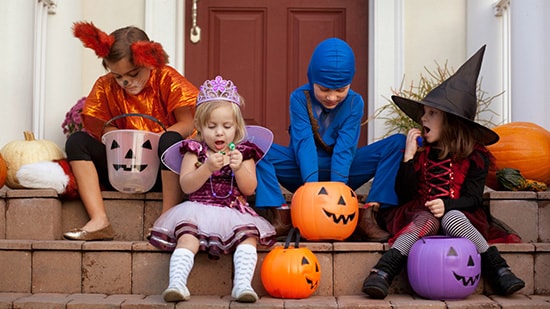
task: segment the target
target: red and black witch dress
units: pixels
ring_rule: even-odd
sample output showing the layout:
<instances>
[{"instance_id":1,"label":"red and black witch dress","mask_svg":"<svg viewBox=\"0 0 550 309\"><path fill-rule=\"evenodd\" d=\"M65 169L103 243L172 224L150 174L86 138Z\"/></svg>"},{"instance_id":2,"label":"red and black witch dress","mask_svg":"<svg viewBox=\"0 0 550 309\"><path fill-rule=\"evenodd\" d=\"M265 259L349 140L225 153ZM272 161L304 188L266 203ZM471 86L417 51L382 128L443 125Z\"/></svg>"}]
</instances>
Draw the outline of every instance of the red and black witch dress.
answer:
<instances>
[{"instance_id":1,"label":"red and black witch dress","mask_svg":"<svg viewBox=\"0 0 550 309\"><path fill-rule=\"evenodd\" d=\"M404 232L416 213L420 211L429 211L425 205L426 201L439 198L444 201L445 211L456 210L462 211L472 224L490 244L497 243L518 243L522 240L514 231L503 223L492 217L483 203L483 194L489 167L492 162L492 156L486 148L480 145L477 146L467 159L458 160L448 157L442 160L438 159L440 151L428 145L421 151L416 154L414 159L407 162L402 162L396 178L395 188L401 205L391 208L381 209L381 218L387 230L394 236L388 241L391 245ZM419 238L428 235L418 235Z\"/></svg>"}]
</instances>

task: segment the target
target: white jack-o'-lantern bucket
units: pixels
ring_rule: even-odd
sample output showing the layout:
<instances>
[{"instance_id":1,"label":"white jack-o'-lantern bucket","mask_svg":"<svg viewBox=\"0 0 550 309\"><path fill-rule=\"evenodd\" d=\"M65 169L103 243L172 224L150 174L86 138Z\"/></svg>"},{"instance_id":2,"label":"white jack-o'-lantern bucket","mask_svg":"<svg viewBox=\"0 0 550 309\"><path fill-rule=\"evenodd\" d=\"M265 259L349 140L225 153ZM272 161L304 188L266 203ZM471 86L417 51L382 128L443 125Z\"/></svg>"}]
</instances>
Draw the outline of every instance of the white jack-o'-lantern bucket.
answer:
<instances>
[{"instance_id":1,"label":"white jack-o'-lantern bucket","mask_svg":"<svg viewBox=\"0 0 550 309\"><path fill-rule=\"evenodd\" d=\"M151 190L156 181L159 169L160 161L158 155L158 146L160 134L147 131L131 129L121 129L107 132L102 137L102 141L105 145L108 169L108 173L110 184L117 190L124 193L143 193ZM111 119L104 125L106 126L115 120L123 117L134 116L144 117L156 122L165 130L164 125L155 118L148 115L138 114L122 114Z\"/></svg>"}]
</instances>

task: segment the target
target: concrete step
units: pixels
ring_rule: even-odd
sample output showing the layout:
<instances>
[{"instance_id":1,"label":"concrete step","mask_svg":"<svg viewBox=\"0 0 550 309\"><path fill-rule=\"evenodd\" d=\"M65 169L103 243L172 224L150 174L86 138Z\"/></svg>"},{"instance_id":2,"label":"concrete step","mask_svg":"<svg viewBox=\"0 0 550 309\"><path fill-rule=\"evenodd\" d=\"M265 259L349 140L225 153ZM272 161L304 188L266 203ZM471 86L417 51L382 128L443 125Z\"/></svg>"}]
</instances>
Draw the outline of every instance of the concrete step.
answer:
<instances>
[{"instance_id":1,"label":"concrete step","mask_svg":"<svg viewBox=\"0 0 550 309\"><path fill-rule=\"evenodd\" d=\"M94 293L111 295L116 294L132 294L155 295L160 294L167 287L170 253L161 251L143 241L130 242L124 241L94 242L33 240L0 240L0 273L3 277L0 281L0 292L25 293ZM369 271L388 248L388 244L361 242L302 242L301 246L311 249L318 259L321 270L321 278L315 296L327 296L360 295L362 283ZM522 294L550 295L550 243L545 243L501 244L496 245L515 273L526 282L525 288L521 290ZM206 254L199 252L195 258L195 263L188 282L188 287L193 295L230 295L232 284L232 276L233 264L231 255L222 256L220 260L209 260ZM257 266L252 285L258 294L264 296L268 294L261 283L261 265L270 248L259 248ZM412 294L405 269L395 279L390 290L391 294ZM491 287L482 280L474 294L492 295Z\"/></svg>"},{"instance_id":2,"label":"concrete step","mask_svg":"<svg viewBox=\"0 0 550 309\"><path fill-rule=\"evenodd\" d=\"M88 221L88 216L81 201L77 200L66 201L60 200L55 190L7 190L5 186L0 192L0 239L61 240L63 232L82 226ZM492 215L510 226L521 236L524 242L550 242L550 191L540 192L518 192L490 191L485 193L485 199ZM136 241L145 240L148 231L160 214L162 209L162 193L130 194L110 191L102 192L105 203L106 210L115 231L115 240L126 241ZM286 199L291 200L290 194Z\"/></svg>"},{"instance_id":3,"label":"concrete step","mask_svg":"<svg viewBox=\"0 0 550 309\"><path fill-rule=\"evenodd\" d=\"M161 212L161 193L129 194L116 192L103 192L107 211L116 233L114 242L80 242L62 240L62 232L82 225L89 219L80 200L68 201L60 200L54 190L7 190L3 188L0 194L0 308L129 308L136 307L175 308L174 304L165 304L160 295L168 283L169 253L158 250L145 241L145 235ZM516 295L506 298L494 296L490 287L482 280L474 294L463 301L444 302L423 300L414 294L408 282L406 271L397 276L392 285L388 298L384 300L370 300L361 294L361 285L368 272L387 248L388 244L356 242L302 242L302 246L310 248L316 255L321 265L322 273L320 285L312 297L302 300L282 300L269 297L261 282L260 266L270 248L259 248L259 256L253 283L254 288L262 298L255 306L270 308L422 308L541 308L549 306L550 282L550 192L502 192L492 191L486 193L485 198L492 214L514 228L525 241L521 244L498 244L497 246L516 274L526 282L526 287ZM244 305L233 302L229 296L232 286L232 256L224 256L218 261L209 260L206 254L198 253L188 284L193 300L184 303L186 307L215 308L236 308Z\"/></svg>"},{"instance_id":4,"label":"concrete step","mask_svg":"<svg viewBox=\"0 0 550 309\"><path fill-rule=\"evenodd\" d=\"M160 295L152 295L122 294L116 295L94 294L52 294L0 293L0 308L40 309L45 308L96 309L107 308L111 309L122 308L126 309L195 308L199 309L260 308L283 308L287 309L322 308L356 309L362 308L397 309L426 308L443 309L447 308L460 309L516 308L550 308L550 296L530 295L517 294L509 297L473 295L463 300L443 301L419 299L413 295L403 294L397 294L389 295L385 300L373 300L360 295L348 295L336 297L326 296L314 296L304 299L277 299L266 296L261 297L259 301L253 304L243 304L235 302L228 296L192 296L189 301L177 303L165 303Z\"/></svg>"}]
</instances>

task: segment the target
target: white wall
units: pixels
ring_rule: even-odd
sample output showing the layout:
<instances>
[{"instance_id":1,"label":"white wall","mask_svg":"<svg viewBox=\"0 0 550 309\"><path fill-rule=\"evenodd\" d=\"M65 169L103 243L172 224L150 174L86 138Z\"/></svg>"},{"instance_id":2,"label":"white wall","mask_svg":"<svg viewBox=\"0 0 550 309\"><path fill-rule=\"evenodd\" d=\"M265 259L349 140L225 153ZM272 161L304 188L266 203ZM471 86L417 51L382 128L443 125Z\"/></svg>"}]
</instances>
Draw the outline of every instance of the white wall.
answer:
<instances>
[{"instance_id":1,"label":"white wall","mask_svg":"<svg viewBox=\"0 0 550 309\"><path fill-rule=\"evenodd\" d=\"M498 125L510 121L510 85L508 77L510 64L509 53L509 47L508 18L509 10L503 7L502 16L495 15L495 4L498 2L494 0L467 0L467 17L466 21L467 39L467 51L469 55L473 54L480 47L485 44L487 45L480 74L483 89L487 94L493 96L502 93L492 101L491 111L496 114L485 113L485 119L492 117L494 125Z\"/></svg>"},{"instance_id":2,"label":"white wall","mask_svg":"<svg viewBox=\"0 0 550 309\"><path fill-rule=\"evenodd\" d=\"M512 28L511 36L512 46L511 50L512 58L511 77L512 91L511 95L512 105L512 121L527 121L536 123L550 130L550 63L548 59L550 55L550 22L548 18L550 14L550 2L545 0L523 0L521 1L512 1L510 9Z\"/></svg>"},{"instance_id":3,"label":"white wall","mask_svg":"<svg viewBox=\"0 0 550 309\"><path fill-rule=\"evenodd\" d=\"M375 111L388 104L393 90L398 90L403 82L403 89L409 89L410 84L417 85L420 75L426 76L426 68L432 71L436 68L437 64L444 65L447 61L449 68L457 69L466 58L466 0L371 0L370 11L371 22L370 27L369 84L369 114L374 115ZM383 117L393 117L389 112L375 119L369 121L369 141L375 141L385 136L387 131Z\"/></svg>"},{"instance_id":4,"label":"white wall","mask_svg":"<svg viewBox=\"0 0 550 309\"><path fill-rule=\"evenodd\" d=\"M457 69L467 57L466 52L466 28L464 27L466 19L465 0L409 0L404 1L405 9L404 22L405 26L404 31L405 65L405 85L412 83L417 84L420 74L426 76L426 68L432 71L439 65L444 65L447 61L449 68Z\"/></svg>"},{"instance_id":5,"label":"white wall","mask_svg":"<svg viewBox=\"0 0 550 309\"><path fill-rule=\"evenodd\" d=\"M35 0L0 0L0 8L0 42L4 45L0 49L0 65L2 69L0 76L0 92L2 97L0 101L0 112L2 116L0 123L0 147L13 139L23 139L23 131L30 129L32 118L32 85L34 6Z\"/></svg>"},{"instance_id":6,"label":"white wall","mask_svg":"<svg viewBox=\"0 0 550 309\"><path fill-rule=\"evenodd\" d=\"M64 145L65 137L62 132L61 124L64 120L65 114L76 101L76 99L81 97L83 92L82 86L80 82L82 75L81 67L82 61L82 46L79 41L73 38L71 28L74 21L81 19L82 9L81 1L58 1L58 5L55 14L48 15L47 34L46 71L45 98L45 110L44 121L45 125L43 138L54 142L64 149Z\"/></svg>"},{"instance_id":7,"label":"white wall","mask_svg":"<svg viewBox=\"0 0 550 309\"><path fill-rule=\"evenodd\" d=\"M91 21L107 33L127 25L144 26L144 1L132 0L77 0L65 1L57 0L57 6L54 14L47 15L47 39L45 71L45 85L44 138L53 141L63 148L65 140L61 127L65 114L76 101L83 96L87 95L96 78L105 72L100 61L90 49L84 48L79 40L73 37L71 29L73 22L81 20ZM0 123L0 147L14 140L23 140L23 130L31 130L33 110L33 64L35 13L35 6L38 0L0 0L0 38L4 45L0 50L3 74L1 74L0 87L3 98L0 106L3 119Z\"/></svg>"},{"instance_id":8,"label":"white wall","mask_svg":"<svg viewBox=\"0 0 550 309\"><path fill-rule=\"evenodd\" d=\"M526 121L533 122L550 130L550 62L548 58L550 51L550 22L546 18L550 13L550 2L545 0L512 0L508 1L488 0L371 0L371 44L369 101L375 110L388 102L381 97L389 98L391 94L390 88L397 89L404 76L406 89L412 82L417 83L420 74L426 74L425 67L431 70L436 67L434 60L443 65L447 60L449 67L455 70L483 45L487 46L480 74L481 86L487 97L498 95L492 102L489 112L479 114L482 119L489 119L496 125L514 121ZM381 119L369 123L370 140L376 140L386 133ZM497 3L502 4L502 15L498 16L495 9Z\"/></svg>"}]
</instances>

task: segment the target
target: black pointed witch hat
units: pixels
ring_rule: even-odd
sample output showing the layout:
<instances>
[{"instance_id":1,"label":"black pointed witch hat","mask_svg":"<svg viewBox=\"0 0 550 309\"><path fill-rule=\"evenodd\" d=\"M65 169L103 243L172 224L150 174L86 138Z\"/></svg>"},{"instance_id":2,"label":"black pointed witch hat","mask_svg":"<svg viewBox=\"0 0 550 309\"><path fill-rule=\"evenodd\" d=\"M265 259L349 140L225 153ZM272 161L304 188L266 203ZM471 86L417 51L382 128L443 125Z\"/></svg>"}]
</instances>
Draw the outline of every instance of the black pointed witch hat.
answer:
<instances>
[{"instance_id":1,"label":"black pointed witch hat","mask_svg":"<svg viewBox=\"0 0 550 309\"><path fill-rule=\"evenodd\" d=\"M480 142L486 145L490 145L496 143L499 139L499 135L492 130L482 125L475 122L475 118L478 106L477 101L477 81L486 45L484 45L453 74L453 75L429 92L423 100L419 101L413 100L394 95L391 100L408 116L417 123L421 124L421 118L424 112L423 105L435 108L459 117L470 123L474 126L477 137Z\"/></svg>"}]
</instances>

